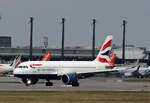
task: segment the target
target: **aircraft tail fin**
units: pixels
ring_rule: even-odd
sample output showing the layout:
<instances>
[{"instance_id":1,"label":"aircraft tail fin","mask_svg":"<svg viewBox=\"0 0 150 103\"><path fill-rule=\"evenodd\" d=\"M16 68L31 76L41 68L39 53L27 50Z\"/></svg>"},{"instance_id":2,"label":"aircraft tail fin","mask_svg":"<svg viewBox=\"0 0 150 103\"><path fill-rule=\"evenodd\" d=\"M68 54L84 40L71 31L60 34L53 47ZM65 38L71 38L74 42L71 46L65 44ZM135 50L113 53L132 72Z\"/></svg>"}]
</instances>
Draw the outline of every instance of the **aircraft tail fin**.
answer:
<instances>
[{"instance_id":1,"label":"aircraft tail fin","mask_svg":"<svg viewBox=\"0 0 150 103\"><path fill-rule=\"evenodd\" d=\"M13 62L10 66L13 68L11 69L15 69L21 62L21 55L20 55L16 57Z\"/></svg>"},{"instance_id":2,"label":"aircraft tail fin","mask_svg":"<svg viewBox=\"0 0 150 103\"><path fill-rule=\"evenodd\" d=\"M52 53L51 52L47 52L45 56L40 60L42 61L50 61Z\"/></svg>"},{"instance_id":3,"label":"aircraft tail fin","mask_svg":"<svg viewBox=\"0 0 150 103\"><path fill-rule=\"evenodd\" d=\"M96 61L97 61L101 63L107 63L111 66L114 66L115 58L116 58L116 54L113 54L110 56L111 51L112 47L112 42L113 36L112 35L108 35L105 40L95 60Z\"/></svg>"}]
</instances>

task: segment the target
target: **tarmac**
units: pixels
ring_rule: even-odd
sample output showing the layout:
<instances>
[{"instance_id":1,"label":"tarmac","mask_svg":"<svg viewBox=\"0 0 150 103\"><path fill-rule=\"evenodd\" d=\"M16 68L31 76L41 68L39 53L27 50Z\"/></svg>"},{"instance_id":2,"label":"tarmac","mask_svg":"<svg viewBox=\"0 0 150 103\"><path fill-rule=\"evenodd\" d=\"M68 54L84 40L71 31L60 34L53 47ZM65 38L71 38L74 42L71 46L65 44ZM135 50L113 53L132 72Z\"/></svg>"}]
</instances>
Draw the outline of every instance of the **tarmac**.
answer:
<instances>
[{"instance_id":1,"label":"tarmac","mask_svg":"<svg viewBox=\"0 0 150 103\"><path fill-rule=\"evenodd\" d=\"M53 81L52 81L54 84L54 86L50 86L46 87L45 85L45 81L40 80L37 84L29 86L25 86L21 81L19 78L11 77L0 77L0 91L150 91L150 82L147 81L147 82L128 82L123 81L121 78L102 77L95 77L84 79L79 80L80 86L78 87L73 87L69 85L64 85L61 80Z\"/></svg>"}]
</instances>

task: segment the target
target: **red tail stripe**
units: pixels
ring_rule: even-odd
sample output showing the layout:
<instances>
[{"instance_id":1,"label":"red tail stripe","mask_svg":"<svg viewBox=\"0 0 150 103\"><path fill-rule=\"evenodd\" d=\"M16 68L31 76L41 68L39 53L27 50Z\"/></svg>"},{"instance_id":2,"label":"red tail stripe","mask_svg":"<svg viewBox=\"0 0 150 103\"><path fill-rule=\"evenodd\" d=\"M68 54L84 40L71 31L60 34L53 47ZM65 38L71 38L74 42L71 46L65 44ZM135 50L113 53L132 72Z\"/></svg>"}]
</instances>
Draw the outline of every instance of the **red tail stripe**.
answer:
<instances>
[{"instance_id":1,"label":"red tail stripe","mask_svg":"<svg viewBox=\"0 0 150 103\"><path fill-rule=\"evenodd\" d=\"M114 65L116 64L111 63L107 63L112 67L116 66Z\"/></svg>"},{"instance_id":2,"label":"red tail stripe","mask_svg":"<svg viewBox=\"0 0 150 103\"><path fill-rule=\"evenodd\" d=\"M16 65L15 67L19 67L18 66L21 62L20 60Z\"/></svg>"},{"instance_id":3,"label":"red tail stripe","mask_svg":"<svg viewBox=\"0 0 150 103\"><path fill-rule=\"evenodd\" d=\"M42 58L41 62L42 61L50 61L51 57L51 54L53 53L49 52Z\"/></svg>"},{"instance_id":4,"label":"red tail stripe","mask_svg":"<svg viewBox=\"0 0 150 103\"><path fill-rule=\"evenodd\" d=\"M110 40L103 46L102 51L106 49L107 47L111 47L112 43L112 40Z\"/></svg>"},{"instance_id":5,"label":"red tail stripe","mask_svg":"<svg viewBox=\"0 0 150 103\"><path fill-rule=\"evenodd\" d=\"M42 66L42 64L32 64L29 66Z\"/></svg>"},{"instance_id":6,"label":"red tail stripe","mask_svg":"<svg viewBox=\"0 0 150 103\"><path fill-rule=\"evenodd\" d=\"M2 67L5 65L0 65Z\"/></svg>"},{"instance_id":7,"label":"red tail stripe","mask_svg":"<svg viewBox=\"0 0 150 103\"><path fill-rule=\"evenodd\" d=\"M116 66L115 65L114 63L115 63L116 54L112 54L110 57L111 61L109 62L104 58L98 58L98 61L102 63L107 63L112 67Z\"/></svg>"},{"instance_id":8,"label":"red tail stripe","mask_svg":"<svg viewBox=\"0 0 150 103\"><path fill-rule=\"evenodd\" d=\"M116 54L112 54L110 58L111 58L110 64L111 62L112 67L116 66L114 65L116 57Z\"/></svg>"},{"instance_id":9,"label":"red tail stripe","mask_svg":"<svg viewBox=\"0 0 150 103\"><path fill-rule=\"evenodd\" d=\"M98 62L107 63L109 62L104 58L99 58L98 60L100 61Z\"/></svg>"}]
</instances>

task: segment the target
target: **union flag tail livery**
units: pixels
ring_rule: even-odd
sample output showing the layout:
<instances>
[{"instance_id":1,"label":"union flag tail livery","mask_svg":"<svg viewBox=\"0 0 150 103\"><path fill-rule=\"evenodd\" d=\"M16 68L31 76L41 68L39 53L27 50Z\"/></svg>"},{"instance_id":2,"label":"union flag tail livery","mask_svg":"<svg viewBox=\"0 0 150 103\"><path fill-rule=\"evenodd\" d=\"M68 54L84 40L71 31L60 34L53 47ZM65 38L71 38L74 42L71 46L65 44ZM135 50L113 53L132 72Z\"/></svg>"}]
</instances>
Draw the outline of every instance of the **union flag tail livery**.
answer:
<instances>
[{"instance_id":1,"label":"union flag tail livery","mask_svg":"<svg viewBox=\"0 0 150 103\"><path fill-rule=\"evenodd\" d=\"M110 57L110 60L109 65L113 67L115 66L115 64L116 54L113 53Z\"/></svg>"},{"instance_id":2,"label":"union flag tail livery","mask_svg":"<svg viewBox=\"0 0 150 103\"><path fill-rule=\"evenodd\" d=\"M114 65L116 54L112 54L110 57L110 53L112 46L112 41L113 37L114 36L111 35L107 36L104 42L104 43L101 48L98 55L97 54L97 58L95 60L101 63L107 63L111 66L115 66Z\"/></svg>"},{"instance_id":3,"label":"union flag tail livery","mask_svg":"<svg viewBox=\"0 0 150 103\"><path fill-rule=\"evenodd\" d=\"M42 61L50 61L52 53L51 52L47 52L45 56L40 60Z\"/></svg>"}]
</instances>

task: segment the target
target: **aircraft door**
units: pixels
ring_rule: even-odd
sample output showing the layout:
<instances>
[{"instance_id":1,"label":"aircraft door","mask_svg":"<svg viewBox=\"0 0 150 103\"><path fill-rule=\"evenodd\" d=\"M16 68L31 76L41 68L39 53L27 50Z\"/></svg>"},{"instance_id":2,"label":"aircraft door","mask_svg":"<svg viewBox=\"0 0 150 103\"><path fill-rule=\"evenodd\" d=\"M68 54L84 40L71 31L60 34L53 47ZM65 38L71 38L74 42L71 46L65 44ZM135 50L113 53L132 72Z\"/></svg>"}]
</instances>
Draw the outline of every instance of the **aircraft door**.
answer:
<instances>
[{"instance_id":1,"label":"aircraft door","mask_svg":"<svg viewBox=\"0 0 150 103\"><path fill-rule=\"evenodd\" d=\"M62 75L63 74L62 69L62 63L60 62L58 67L57 70L57 75Z\"/></svg>"}]
</instances>

